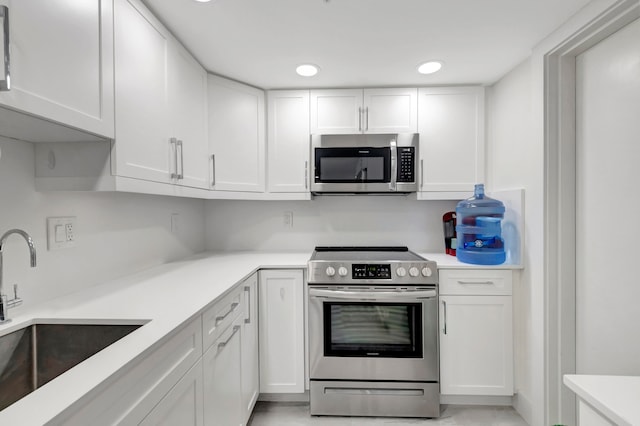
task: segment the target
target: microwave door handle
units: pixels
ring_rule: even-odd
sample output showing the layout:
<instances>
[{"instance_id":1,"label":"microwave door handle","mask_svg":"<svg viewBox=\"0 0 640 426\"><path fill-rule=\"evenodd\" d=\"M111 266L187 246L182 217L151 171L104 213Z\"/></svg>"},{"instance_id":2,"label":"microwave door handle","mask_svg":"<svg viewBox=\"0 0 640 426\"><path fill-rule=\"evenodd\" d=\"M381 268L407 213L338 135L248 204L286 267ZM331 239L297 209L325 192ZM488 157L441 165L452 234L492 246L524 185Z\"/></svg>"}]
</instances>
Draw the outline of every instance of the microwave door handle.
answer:
<instances>
[{"instance_id":1,"label":"microwave door handle","mask_svg":"<svg viewBox=\"0 0 640 426\"><path fill-rule=\"evenodd\" d=\"M397 163L398 165L397 156L397 144L395 139L392 139L390 143L391 165L390 174L391 172L389 187L389 191L395 191L397 188Z\"/></svg>"}]
</instances>

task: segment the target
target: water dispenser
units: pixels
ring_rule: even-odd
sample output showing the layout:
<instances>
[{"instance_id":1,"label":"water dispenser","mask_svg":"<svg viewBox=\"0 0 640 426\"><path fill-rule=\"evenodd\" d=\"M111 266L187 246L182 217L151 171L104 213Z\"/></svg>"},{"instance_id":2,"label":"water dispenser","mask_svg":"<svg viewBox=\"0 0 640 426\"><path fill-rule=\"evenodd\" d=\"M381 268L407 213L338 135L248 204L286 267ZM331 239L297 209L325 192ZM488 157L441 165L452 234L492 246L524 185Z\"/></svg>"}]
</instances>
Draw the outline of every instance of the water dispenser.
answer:
<instances>
[{"instance_id":1,"label":"water dispenser","mask_svg":"<svg viewBox=\"0 0 640 426\"><path fill-rule=\"evenodd\" d=\"M457 223L456 229L457 233L457 246L456 255L460 262L483 265L493 265L505 263L506 255L501 228L501 223L504 216L505 208L503 202L491 198L484 195L484 184L476 184L473 197L459 202L456 207Z\"/></svg>"}]
</instances>

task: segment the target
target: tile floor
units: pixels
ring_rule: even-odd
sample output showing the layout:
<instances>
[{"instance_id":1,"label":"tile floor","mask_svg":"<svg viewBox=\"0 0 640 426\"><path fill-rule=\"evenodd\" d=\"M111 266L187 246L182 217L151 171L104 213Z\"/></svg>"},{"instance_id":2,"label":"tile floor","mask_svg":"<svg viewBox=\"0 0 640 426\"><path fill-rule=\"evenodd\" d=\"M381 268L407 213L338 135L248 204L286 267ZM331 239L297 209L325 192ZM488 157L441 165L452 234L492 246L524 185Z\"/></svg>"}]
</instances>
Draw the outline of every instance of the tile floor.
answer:
<instances>
[{"instance_id":1,"label":"tile floor","mask_svg":"<svg viewBox=\"0 0 640 426\"><path fill-rule=\"evenodd\" d=\"M419 425L464 426L527 426L527 424L512 407L462 406L443 405L441 417L437 419L411 419L390 418L309 416L309 403L257 402L249 426L307 426L311 425L342 426L371 426Z\"/></svg>"}]
</instances>

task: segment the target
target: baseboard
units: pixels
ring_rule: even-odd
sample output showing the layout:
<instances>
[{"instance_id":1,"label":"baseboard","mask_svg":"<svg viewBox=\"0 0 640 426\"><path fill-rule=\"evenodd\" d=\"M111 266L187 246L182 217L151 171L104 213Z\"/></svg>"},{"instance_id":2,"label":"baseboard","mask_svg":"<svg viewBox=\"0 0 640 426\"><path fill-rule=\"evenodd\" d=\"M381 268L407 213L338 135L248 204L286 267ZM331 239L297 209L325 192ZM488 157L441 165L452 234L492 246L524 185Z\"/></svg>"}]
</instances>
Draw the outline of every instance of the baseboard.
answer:
<instances>
[{"instance_id":1,"label":"baseboard","mask_svg":"<svg viewBox=\"0 0 640 426\"><path fill-rule=\"evenodd\" d=\"M440 404L457 405L474 405L513 406L513 396L488 396L466 395L440 395Z\"/></svg>"},{"instance_id":2,"label":"baseboard","mask_svg":"<svg viewBox=\"0 0 640 426\"><path fill-rule=\"evenodd\" d=\"M258 398L258 401L267 402L309 402L309 391L305 391L304 393L261 393Z\"/></svg>"}]
</instances>

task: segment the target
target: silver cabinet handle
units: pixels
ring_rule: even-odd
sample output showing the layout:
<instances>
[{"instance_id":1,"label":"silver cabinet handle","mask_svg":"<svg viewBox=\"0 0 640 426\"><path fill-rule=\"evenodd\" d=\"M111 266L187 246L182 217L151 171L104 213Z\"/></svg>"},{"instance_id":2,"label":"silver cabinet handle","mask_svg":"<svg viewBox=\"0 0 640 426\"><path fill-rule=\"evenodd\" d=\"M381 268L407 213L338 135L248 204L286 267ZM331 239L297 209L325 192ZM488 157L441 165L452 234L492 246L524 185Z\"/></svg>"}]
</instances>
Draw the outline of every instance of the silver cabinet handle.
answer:
<instances>
[{"instance_id":1,"label":"silver cabinet handle","mask_svg":"<svg viewBox=\"0 0 640 426\"><path fill-rule=\"evenodd\" d=\"M179 173L177 177L179 180L184 179L184 168L183 147L183 141L178 139L177 144L177 148L179 148L180 154L180 169ZM176 150L176 154L177 156L177 152Z\"/></svg>"},{"instance_id":2,"label":"silver cabinet handle","mask_svg":"<svg viewBox=\"0 0 640 426\"><path fill-rule=\"evenodd\" d=\"M457 280L458 284L465 285L491 285L495 284L494 282L490 280L484 281L469 281Z\"/></svg>"},{"instance_id":3,"label":"silver cabinet handle","mask_svg":"<svg viewBox=\"0 0 640 426\"><path fill-rule=\"evenodd\" d=\"M365 131L368 131L369 125L369 109L367 106L365 109Z\"/></svg>"},{"instance_id":4,"label":"silver cabinet handle","mask_svg":"<svg viewBox=\"0 0 640 426\"><path fill-rule=\"evenodd\" d=\"M10 42L9 19L9 10L7 6L2 5L0 8L0 17L2 20L2 34L4 42L3 45L3 53L2 57L3 63L3 69L4 79L0 80L0 91L8 91L11 89L10 78Z\"/></svg>"},{"instance_id":5,"label":"silver cabinet handle","mask_svg":"<svg viewBox=\"0 0 640 426\"><path fill-rule=\"evenodd\" d=\"M308 161L305 161L304 172L304 179L305 189L308 189Z\"/></svg>"},{"instance_id":6,"label":"silver cabinet handle","mask_svg":"<svg viewBox=\"0 0 640 426\"><path fill-rule=\"evenodd\" d=\"M218 344L218 350L222 349L223 348L230 342L234 335L238 332L241 327L238 325L234 326L233 325L233 330L229 337L224 341L219 343Z\"/></svg>"},{"instance_id":7,"label":"silver cabinet handle","mask_svg":"<svg viewBox=\"0 0 640 426\"><path fill-rule=\"evenodd\" d=\"M236 308L239 305L237 304L239 303L236 302L232 303L230 308L228 312L221 316L217 316L215 320L215 324L216 326L232 313Z\"/></svg>"},{"instance_id":8,"label":"silver cabinet handle","mask_svg":"<svg viewBox=\"0 0 640 426\"><path fill-rule=\"evenodd\" d=\"M249 286L245 286L244 290L246 293L247 306L246 307L247 311L247 315L245 319L244 318L244 323L249 324L251 323L251 289Z\"/></svg>"},{"instance_id":9,"label":"silver cabinet handle","mask_svg":"<svg viewBox=\"0 0 640 426\"><path fill-rule=\"evenodd\" d=\"M215 154L213 154L211 155L212 165L212 176L211 185L214 186L215 186L216 182L216 178L215 176L216 172L215 163Z\"/></svg>"},{"instance_id":10,"label":"silver cabinet handle","mask_svg":"<svg viewBox=\"0 0 640 426\"><path fill-rule=\"evenodd\" d=\"M170 143L173 147L173 151L174 157L173 156L174 164L174 170L171 174L171 179L179 179L178 168L178 142L177 138L173 137L171 138L170 139Z\"/></svg>"},{"instance_id":11,"label":"silver cabinet handle","mask_svg":"<svg viewBox=\"0 0 640 426\"><path fill-rule=\"evenodd\" d=\"M424 184L424 160L422 159L420 159L420 188L423 188Z\"/></svg>"},{"instance_id":12,"label":"silver cabinet handle","mask_svg":"<svg viewBox=\"0 0 640 426\"><path fill-rule=\"evenodd\" d=\"M442 302L443 306L443 334L446 335L447 333L447 308L446 301L443 300Z\"/></svg>"},{"instance_id":13,"label":"silver cabinet handle","mask_svg":"<svg viewBox=\"0 0 640 426\"><path fill-rule=\"evenodd\" d=\"M362 113L363 115L362 107L359 107L358 110L358 115L359 113L358 120L358 130L361 131L362 131Z\"/></svg>"}]
</instances>

